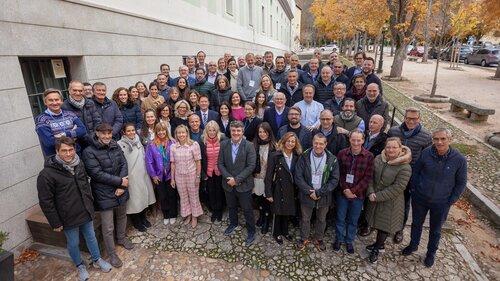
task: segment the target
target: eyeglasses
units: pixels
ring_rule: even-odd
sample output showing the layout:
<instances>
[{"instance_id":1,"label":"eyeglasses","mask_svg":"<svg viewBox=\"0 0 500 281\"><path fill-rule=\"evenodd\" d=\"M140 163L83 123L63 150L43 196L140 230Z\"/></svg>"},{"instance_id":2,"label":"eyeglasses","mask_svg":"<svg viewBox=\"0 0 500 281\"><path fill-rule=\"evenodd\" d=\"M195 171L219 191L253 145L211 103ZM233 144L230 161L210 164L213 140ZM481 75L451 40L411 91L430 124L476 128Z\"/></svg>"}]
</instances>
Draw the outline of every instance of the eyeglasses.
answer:
<instances>
[{"instance_id":1,"label":"eyeglasses","mask_svg":"<svg viewBox=\"0 0 500 281\"><path fill-rule=\"evenodd\" d=\"M333 118L320 118L321 121L328 121L333 120Z\"/></svg>"}]
</instances>

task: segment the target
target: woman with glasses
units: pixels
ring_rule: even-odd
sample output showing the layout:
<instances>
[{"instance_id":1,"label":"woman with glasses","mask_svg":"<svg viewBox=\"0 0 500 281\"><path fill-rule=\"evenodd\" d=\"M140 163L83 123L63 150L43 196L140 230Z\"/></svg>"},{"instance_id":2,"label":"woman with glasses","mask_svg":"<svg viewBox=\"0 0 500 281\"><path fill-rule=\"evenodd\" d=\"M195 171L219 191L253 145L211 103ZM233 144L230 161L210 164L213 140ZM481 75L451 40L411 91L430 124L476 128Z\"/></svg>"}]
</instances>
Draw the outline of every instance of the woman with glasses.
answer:
<instances>
[{"instance_id":1,"label":"woman with glasses","mask_svg":"<svg viewBox=\"0 0 500 281\"><path fill-rule=\"evenodd\" d=\"M171 120L170 122L171 126L171 131L174 132L177 126L182 125L188 126L188 116L192 114L189 103L185 100L180 100L175 104L174 111L174 116Z\"/></svg>"}]
</instances>

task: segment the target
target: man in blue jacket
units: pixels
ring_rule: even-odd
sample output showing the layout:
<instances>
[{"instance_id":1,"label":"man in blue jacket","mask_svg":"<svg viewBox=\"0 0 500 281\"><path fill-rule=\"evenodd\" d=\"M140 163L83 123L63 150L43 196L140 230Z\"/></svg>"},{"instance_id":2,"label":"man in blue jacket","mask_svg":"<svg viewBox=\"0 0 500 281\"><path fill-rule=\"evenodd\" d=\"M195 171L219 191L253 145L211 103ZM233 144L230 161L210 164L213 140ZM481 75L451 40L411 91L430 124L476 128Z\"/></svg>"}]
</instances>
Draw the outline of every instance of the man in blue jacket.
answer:
<instances>
[{"instance_id":1,"label":"man in blue jacket","mask_svg":"<svg viewBox=\"0 0 500 281\"><path fill-rule=\"evenodd\" d=\"M436 252L438 248L442 227L447 218L450 207L457 201L464 190L467 182L467 162L464 156L460 152L449 145L451 141L451 134L449 130L445 128L437 128L432 133L432 137L433 145L424 149L419 159L415 164L413 168L412 201L412 210L413 220L411 230L411 240L410 245L403 249L402 254L408 256L417 250L420 240L422 232L422 226L428 211L430 215L429 241L427 247L427 253L424 261L425 267L433 267Z\"/></svg>"},{"instance_id":2,"label":"man in blue jacket","mask_svg":"<svg viewBox=\"0 0 500 281\"><path fill-rule=\"evenodd\" d=\"M94 93L93 100L100 115L102 123L112 125L112 134L115 139L119 139L122 128L123 122L123 117L121 113L117 104L106 96L107 88L105 84L101 82L97 82L93 84L93 91Z\"/></svg>"}]
</instances>

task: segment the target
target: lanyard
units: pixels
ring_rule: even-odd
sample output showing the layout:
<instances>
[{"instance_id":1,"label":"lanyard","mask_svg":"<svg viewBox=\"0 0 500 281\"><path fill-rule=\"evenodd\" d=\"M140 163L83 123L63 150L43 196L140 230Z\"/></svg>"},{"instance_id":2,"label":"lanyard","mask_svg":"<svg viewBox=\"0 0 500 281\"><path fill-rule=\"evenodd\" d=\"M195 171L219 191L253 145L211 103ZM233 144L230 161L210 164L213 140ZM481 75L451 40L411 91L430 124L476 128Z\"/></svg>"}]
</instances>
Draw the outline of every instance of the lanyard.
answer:
<instances>
[{"instance_id":1,"label":"lanyard","mask_svg":"<svg viewBox=\"0 0 500 281\"><path fill-rule=\"evenodd\" d=\"M315 174L318 174L318 171L324 158L325 158L325 154L324 152L317 166L316 164L316 160L315 162L316 157L314 155L314 151L313 153L313 163L315 170Z\"/></svg>"}]
</instances>

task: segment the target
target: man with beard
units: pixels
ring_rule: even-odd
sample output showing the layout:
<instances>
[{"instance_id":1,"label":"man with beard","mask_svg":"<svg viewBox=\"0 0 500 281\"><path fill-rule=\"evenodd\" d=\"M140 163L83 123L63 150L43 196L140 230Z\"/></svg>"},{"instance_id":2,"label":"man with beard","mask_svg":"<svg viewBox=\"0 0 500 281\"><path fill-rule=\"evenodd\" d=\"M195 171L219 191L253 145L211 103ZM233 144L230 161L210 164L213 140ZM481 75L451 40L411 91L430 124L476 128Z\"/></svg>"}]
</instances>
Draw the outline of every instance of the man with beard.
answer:
<instances>
[{"instance_id":1,"label":"man with beard","mask_svg":"<svg viewBox=\"0 0 500 281\"><path fill-rule=\"evenodd\" d=\"M274 85L275 89L280 89L282 85L286 84L287 77L287 73L285 70L285 58L282 56L277 56L275 62L275 68L271 70L269 74L271 78Z\"/></svg>"},{"instance_id":2,"label":"man with beard","mask_svg":"<svg viewBox=\"0 0 500 281\"><path fill-rule=\"evenodd\" d=\"M362 118L358 116L355 111L355 100L351 98L345 98L341 107L342 111L337 115L335 117L335 124L337 124L339 133L346 135L349 135L350 132L357 128L363 132L365 131L365 124Z\"/></svg>"},{"instance_id":3,"label":"man with beard","mask_svg":"<svg viewBox=\"0 0 500 281\"><path fill-rule=\"evenodd\" d=\"M345 84L346 84L347 88L350 88L350 81L348 77L344 74L343 69L344 71L344 65L339 61L335 61L337 62L334 62L332 67L333 71L332 80L337 83L337 82L341 82Z\"/></svg>"},{"instance_id":4,"label":"man with beard","mask_svg":"<svg viewBox=\"0 0 500 281\"><path fill-rule=\"evenodd\" d=\"M282 126L279 130L277 135L277 139L281 139L287 132L294 132L298 137L303 149L306 150L312 146L311 142L312 138L311 132L301 125L301 113L302 115L301 109L293 105L288 112L288 116L289 124Z\"/></svg>"},{"instance_id":5,"label":"man with beard","mask_svg":"<svg viewBox=\"0 0 500 281\"><path fill-rule=\"evenodd\" d=\"M366 80L366 85L368 85L372 83L376 83L379 87L380 93L380 95L383 95L382 83L380 79L375 73L374 71L375 63L374 59L370 57L369 57L364 60L363 65L363 75L365 76Z\"/></svg>"}]
</instances>

